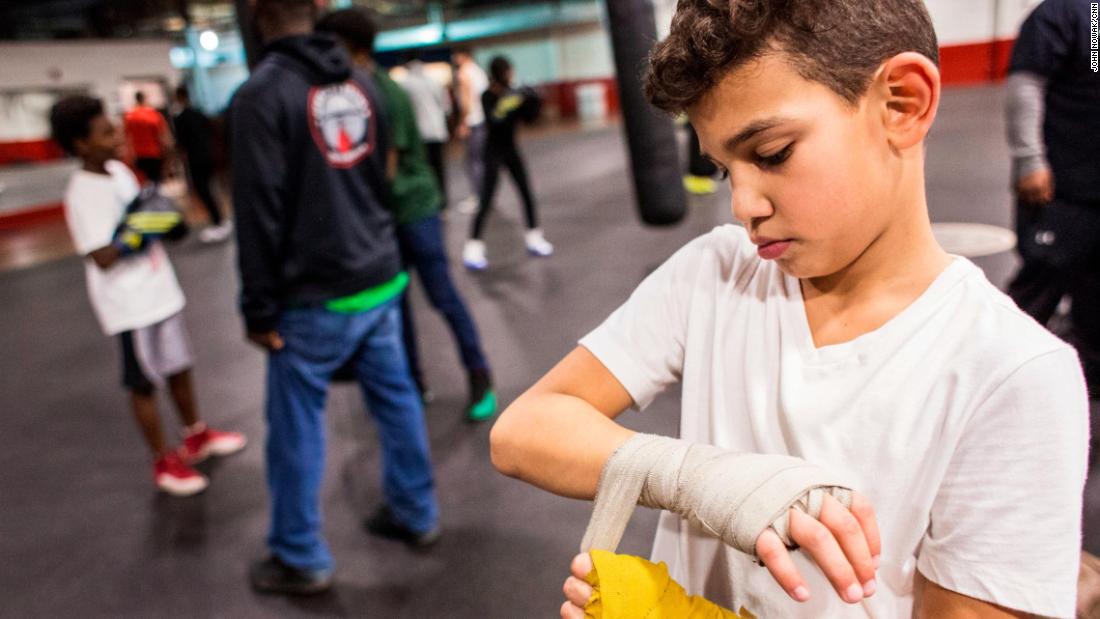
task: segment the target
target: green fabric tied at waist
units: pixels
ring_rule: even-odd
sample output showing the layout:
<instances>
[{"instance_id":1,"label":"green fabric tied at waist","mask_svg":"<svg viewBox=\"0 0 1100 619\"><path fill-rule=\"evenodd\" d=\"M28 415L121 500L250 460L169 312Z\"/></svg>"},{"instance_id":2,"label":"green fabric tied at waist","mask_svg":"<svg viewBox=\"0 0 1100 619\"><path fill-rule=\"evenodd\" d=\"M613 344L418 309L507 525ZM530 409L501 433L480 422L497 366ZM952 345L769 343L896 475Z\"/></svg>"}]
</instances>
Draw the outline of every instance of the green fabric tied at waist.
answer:
<instances>
[{"instance_id":1,"label":"green fabric tied at waist","mask_svg":"<svg viewBox=\"0 0 1100 619\"><path fill-rule=\"evenodd\" d=\"M348 296L330 300L325 303L325 308L330 311L345 314L359 314L375 308L400 295L408 285L409 279L407 272L403 271L387 282Z\"/></svg>"}]
</instances>

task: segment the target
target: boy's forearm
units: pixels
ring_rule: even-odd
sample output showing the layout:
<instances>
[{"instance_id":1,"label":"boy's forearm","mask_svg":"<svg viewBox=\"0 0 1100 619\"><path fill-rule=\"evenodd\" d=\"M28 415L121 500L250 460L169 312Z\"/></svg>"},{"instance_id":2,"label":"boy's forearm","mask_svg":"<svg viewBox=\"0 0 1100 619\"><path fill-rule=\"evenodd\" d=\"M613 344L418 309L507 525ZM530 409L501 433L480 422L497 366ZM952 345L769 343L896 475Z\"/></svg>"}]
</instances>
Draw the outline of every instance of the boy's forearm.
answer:
<instances>
[{"instance_id":1,"label":"boy's forearm","mask_svg":"<svg viewBox=\"0 0 1100 619\"><path fill-rule=\"evenodd\" d=\"M528 393L516 400L501 416L491 433L492 462L500 472L556 494L579 499L593 500L603 466L614 451L636 433L623 427L580 398L556 393Z\"/></svg>"},{"instance_id":2,"label":"boy's forearm","mask_svg":"<svg viewBox=\"0 0 1100 619\"><path fill-rule=\"evenodd\" d=\"M121 250L117 247L113 245L109 245L87 254L100 269L105 270L114 265L121 257Z\"/></svg>"},{"instance_id":3,"label":"boy's forearm","mask_svg":"<svg viewBox=\"0 0 1100 619\"><path fill-rule=\"evenodd\" d=\"M930 581L918 571L914 573L914 603L912 616L916 619L1024 619L1037 616L1004 608L948 590Z\"/></svg>"}]
</instances>

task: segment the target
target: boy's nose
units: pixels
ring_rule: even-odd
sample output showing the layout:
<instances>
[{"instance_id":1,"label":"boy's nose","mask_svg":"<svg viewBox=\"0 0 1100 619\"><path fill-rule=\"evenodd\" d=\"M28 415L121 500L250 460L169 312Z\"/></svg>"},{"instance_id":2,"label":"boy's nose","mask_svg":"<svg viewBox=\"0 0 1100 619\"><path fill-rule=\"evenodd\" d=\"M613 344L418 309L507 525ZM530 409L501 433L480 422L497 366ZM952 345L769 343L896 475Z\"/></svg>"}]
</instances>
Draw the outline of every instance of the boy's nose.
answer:
<instances>
[{"instance_id":1,"label":"boy's nose","mask_svg":"<svg viewBox=\"0 0 1100 619\"><path fill-rule=\"evenodd\" d=\"M747 227L755 219L771 216L773 208L769 200L761 193L743 183L739 186L735 186L732 191L732 213L737 220Z\"/></svg>"}]
</instances>

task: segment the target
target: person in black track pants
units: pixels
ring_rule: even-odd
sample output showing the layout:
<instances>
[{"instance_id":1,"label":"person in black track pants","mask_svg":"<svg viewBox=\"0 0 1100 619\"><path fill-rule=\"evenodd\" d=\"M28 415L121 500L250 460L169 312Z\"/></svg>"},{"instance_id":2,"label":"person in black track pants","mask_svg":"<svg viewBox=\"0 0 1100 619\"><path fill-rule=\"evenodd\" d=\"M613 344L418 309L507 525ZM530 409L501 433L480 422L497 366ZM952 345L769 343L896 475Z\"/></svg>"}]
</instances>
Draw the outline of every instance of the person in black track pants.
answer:
<instances>
[{"instance_id":1,"label":"person in black track pants","mask_svg":"<svg viewBox=\"0 0 1100 619\"><path fill-rule=\"evenodd\" d=\"M483 270L489 267L482 235L491 209L501 166L506 167L513 178L523 202L526 222L525 245L531 255L545 257L553 254L553 245L546 240L538 222L537 209L529 184L525 165L515 141L516 128L520 121L533 122L538 116L542 101L531 88L514 89L511 85L513 74L512 62L502 56L497 56L490 62L490 87L481 95L488 131L484 160L484 171L479 196L479 208L472 226L471 237L464 246L463 263L470 270Z\"/></svg>"}]
</instances>

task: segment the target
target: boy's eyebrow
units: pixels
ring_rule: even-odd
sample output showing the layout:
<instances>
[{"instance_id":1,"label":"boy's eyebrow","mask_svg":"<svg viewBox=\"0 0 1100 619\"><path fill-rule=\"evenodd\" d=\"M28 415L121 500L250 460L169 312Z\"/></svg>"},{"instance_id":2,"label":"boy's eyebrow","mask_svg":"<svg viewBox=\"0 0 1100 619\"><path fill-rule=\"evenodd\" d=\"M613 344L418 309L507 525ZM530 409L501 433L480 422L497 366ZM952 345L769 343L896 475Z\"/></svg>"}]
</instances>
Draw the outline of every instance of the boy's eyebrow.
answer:
<instances>
[{"instance_id":1,"label":"boy's eyebrow","mask_svg":"<svg viewBox=\"0 0 1100 619\"><path fill-rule=\"evenodd\" d=\"M770 117L751 122L738 133L725 141L724 148L729 152L733 152L742 143L748 140L757 134L782 124L792 119L781 117Z\"/></svg>"}]
</instances>

